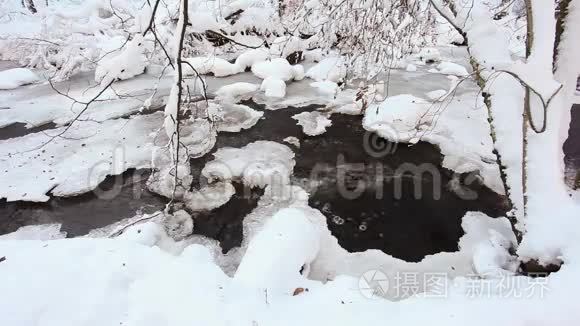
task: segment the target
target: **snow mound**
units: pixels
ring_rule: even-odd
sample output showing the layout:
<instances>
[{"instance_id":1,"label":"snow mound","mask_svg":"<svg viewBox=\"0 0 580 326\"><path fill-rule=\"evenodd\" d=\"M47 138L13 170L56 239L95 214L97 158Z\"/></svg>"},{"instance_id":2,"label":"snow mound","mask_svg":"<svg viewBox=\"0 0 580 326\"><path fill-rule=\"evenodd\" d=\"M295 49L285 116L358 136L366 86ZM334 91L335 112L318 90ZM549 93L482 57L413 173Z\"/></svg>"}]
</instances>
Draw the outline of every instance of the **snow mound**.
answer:
<instances>
[{"instance_id":1,"label":"snow mound","mask_svg":"<svg viewBox=\"0 0 580 326\"><path fill-rule=\"evenodd\" d=\"M187 147L189 156L193 158L201 157L211 151L215 145L217 138L217 132L211 123L207 119L197 118L181 127L180 132L180 142Z\"/></svg>"},{"instance_id":2,"label":"snow mound","mask_svg":"<svg viewBox=\"0 0 580 326\"><path fill-rule=\"evenodd\" d=\"M284 138L283 141L290 144L296 146L294 147L300 148L300 140L298 138L291 136Z\"/></svg>"},{"instance_id":3,"label":"snow mound","mask_svg":"<svg viewBox=\"0 0 580 326\"><path fill-rule=\"evenodd\" d=\"M288 208L280 210L266 223L261 231L253 237L233 278L233 282L256 288L263 289L273 293L292 294L297 287L305 288L307 284L313 282L306 279L310 269L310 265L317 256L321 246L323 231L323 226L327 233L325 217L319 211L307 207L303 208Z\"/></svg>"},{"instance_id":4,"label":"snow mound","mask_svg":"<svg viewBox=\"0 0 580 326\"><path fill-rule=\"evenodd\" d=\"M273 77L266 77L263 81L260 87L260 90L264 91L266 97L279 98L283 98L286 94L286 85L284 80Z\"/></svg>"},{"instance_id":5,"label":"snow mound","mask_svg":"<svg viewBox=\"0 0 580 326\"><path fill-rule=\"evenodd\" d=\"M275 39L272 43L270 47L270 53L275 56L285 58L292 54L296 52L301 52L305 51L308 47L308 41L303 40L299 37L295 36L282 36Z\"/></svg>"},{"instance_id":6,"label":"snow mound","mask_svg":"<svg viewBox=\"0 0 580 326\"><path fill-rule=\"evenodd\" d=\"M183 200L188 209L194 211L208 211L222 206L229 201L231 197L235 194L235 189L230 182L218 182L211 184L204 187L199 190L195 190L185 193Z\"/></svg>"},{"instance_id":7,"label":"snow mound","mask_svg":"<svg viewBox=\"0 0 580 326\"><path fill-rule=\"evenodd\" d=\"M417 66L413 64L408 64L405 69L407 70L405 71L412 72L416 72L417 70Z\"/></svg>"},{"instance_id":8,"label":"snow mound","mask_svg":"<svg viewBox=\"0 0 580 326\"><path fill-rule=\"evenodd\" d=\"M18 230L8 234L0 235L0 241L11 240L41 240L43 241L61 239L66 238L67 233L61 230L61 224L46 224L44 225L32 225L20 227Z\"/></svg>"},{"instance_id":9,"label":"snow mound","mask_svg":"<svg viewBox=\"0 0 580 326\"><path fill-rule=\"evenodd\" d=\"M207 164L202 171L202 175L211 182L215 180L242 180L243 183L252 187L262 187L273 184L287 184L295 164L294 158L294 154L290 148L284 145L270 141L257 141L240 148L235 148L227 147L218 149L214 154L215 159Z\"/></svg>"},{"instance_id":10,"label":"snow mound","mask_svg":"<svg viewBox=\"0 0 580 326\"><path fill-rule=\"evenodd\" d=\"M281 58L277 58L270 61L266 61L260 62L254 64L251 69L254 75L262 79L272 78L281 80L288 81L292 80L296 78L300 79L300 68L293 67L286 59Z\"/></svg>"},{"instance_id":11,"label":"snow mound","mask_svg":"<svg viewBox=\"0 0 580 326\"><path fill-rule=\"evenodd\" d=\"M188 63L183 63L183 73L185 76L198 74L203 75L211 73L217 77L224 77L237 74L243 71L245 68L240 66L236 64L233 64L224 59L212 56L210 57L196 57L183 59Z\"/></svg>"},{"instance_id":12,"label":"snow mound","mask_svg":"<svg viewBox=\"0 0 580 326\"><path fill-rule=\"evenodd\" d=\"M244 52L237 57L235 64L244 69L251 67L255 64L270 59L270 54L266 49L260 48L258 49L250 49Z\"/></svg>"},{"instance_id":13,"label":"snow mound","mask_svg":"<svg viewBox=\"0 0 580 326\"><path fill-rule=\"evenodd\" d=\"M437 65L437 71L442 74L453 75L457 76L464 77L468 76L469 74L466 68L461 65L452 62L444 61Z\"/></svg>"},{"instance_id":14,"label":"snow mound","mask_svg":"<svg viewBox=\"0 0 580 326\"><path fill-rule=\"evenodd\" d=\"M144 72L148 62L145 52L146 51L145 42L141 34L136 34L133 39L127 42L126 46L115 55L111 56L112 57L107 56L100 61L95 71L95 81L103 85L107 85L114 81L121 80L125 80L141 74Z\"/></svg>"},{"instance_id":15,"label":"snow mound","mask_svg":"<svg viewBox=\"0 0 580 326\"><path fill-rule=\"evenodd\" d=\"M326 58L314 66L309 69L306 73L306 77L313 79L316 81L324 81L326 80L332 82L337 83L341 81L345 78L346 74L346 68L343 57L329 57L331 58Z\"/></svg>"},{"instance_id":16,"label":"snow mound","mask_svg":"<svg viewBox=\"0 0 580 326\"><path fill-rule=\"evenodd\" d=\"M216 123L218 131L231 132L239 132L243 129L248 129L254 126L259 120L263 116L263 112L257 111L247 106L227 103L220 104L210 103L208 110L208 114L210 114L212 120Z\"/></svg>"},{"instance_id":17,"label":"snow mound","mask_svg":"<svg viewBox=\"0 0 580 326\"><path fill-rule=\"evenodd\" d=\"M330 97L335 97L339 90L339 86L334 82L333 82L327 80L323 81L319 81L311 83L310 86L316 88L319 93Z\"/></svg>"},{"instance_id":18,"label":"snow mound","mask_svg":"<svg viewBox=\"0 0 580 326\"><path fill-rule=\"evenodd\" d=\"M326 128L332 125L332 121L325 115L317 111L311 112L303 112L292 116L292 118L298 121L297 124L303 127L303 131L306 135L313 136L320 135L326 132Z\"/></svg>"},{"instance_id":19,"label":"snow mound","mask_svg":"<svg viewBox=\"0 0 580 326\"><path fill-rule=\"evenodd\" d=\"M249 98L259 89L259 85L251 83L243 82L237 82L231 84L220 87L216 92L216 96L221 100L235 102L241 99L245 99Z\"/></svg>"},{"instance_id":20,"label":"snow mound","mask_svg":"<svg viewBox=\"0 0 580 326\"><path fill-rule=\"evenodd\" d=\"M420 98L407 94L402 94L385 99L382 103L370 105L365 112L363 120L363 127L369 131L375 132L380 136L388 140L395 142L413 142L417 141L417 136L430 107L430 103Z\"/></svg>"},{"instance_id":21,"label":"snow mound","mask_svg":"<svg viewBox=\"0 0 580 326\"><path fill-rule=\"evenodd\" d=\"M23 68L16 68L0 71L0 90L14 89L20 86L38 82L40 79L36 74L29 69Z\"/></svg>"},{"instance_id":22,"label":"snow mound","mask_svg":"<svg viewBox=\"0 0 580 326\"><path fill-rule=\"evenodd\" d=\"M441 60L441 55L438 49L429 47L426 47L421 49L421 50L417 55L422 62L426 62L427 63L432 62L436 62Z\"/></svg>"}]
</instances>

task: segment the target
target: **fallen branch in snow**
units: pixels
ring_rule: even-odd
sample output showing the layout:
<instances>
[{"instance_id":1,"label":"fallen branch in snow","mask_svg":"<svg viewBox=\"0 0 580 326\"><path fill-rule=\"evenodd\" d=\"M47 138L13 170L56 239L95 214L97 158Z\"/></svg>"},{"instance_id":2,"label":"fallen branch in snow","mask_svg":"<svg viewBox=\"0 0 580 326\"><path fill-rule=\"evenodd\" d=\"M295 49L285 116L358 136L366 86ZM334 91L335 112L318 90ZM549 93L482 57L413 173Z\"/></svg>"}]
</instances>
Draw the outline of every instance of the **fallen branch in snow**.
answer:
<instances>
[{"instance_id":1,"label":"fallen branch in snow","mask_svg":"<svg viewBox=\"0 0 580 326\"><path fill-rule=\"evenodd\" d=\"M119 229L112 233L107 237L112 238L113 238L118 236L122 234L126 229L142 222L150 220L160 215L161 213L162 212L158 212L158 213L145 217L136 220L123 226Z\"/></svg>"}]
</instances>

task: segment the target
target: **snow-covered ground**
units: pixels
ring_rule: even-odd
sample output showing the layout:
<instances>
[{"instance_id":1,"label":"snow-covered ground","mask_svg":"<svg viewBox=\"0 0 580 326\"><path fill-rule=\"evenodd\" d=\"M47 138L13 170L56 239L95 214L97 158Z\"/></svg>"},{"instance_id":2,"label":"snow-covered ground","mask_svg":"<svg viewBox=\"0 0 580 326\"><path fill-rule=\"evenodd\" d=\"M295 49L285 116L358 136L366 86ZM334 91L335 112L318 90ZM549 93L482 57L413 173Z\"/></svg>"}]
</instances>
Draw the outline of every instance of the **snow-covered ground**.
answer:
<instances>
[{"instance_id":1,"label":"snow-covered ground","mask_svg":"<svg viewBox=\"0 0 580 326\"><path fill-rule=\"evenodd\" d=\"M495 64L508 64L542 91L558 88L551 67L528 75L524 65L512 65L512 57L522 51L516 44L492 44L506 29L497 25L480 2L468 10L469 20L463 25L471 41L468 49L448 45L432 47L407 28L415 18L406 13L389 12L394 35L409 35L408 56L392 61L371 79L350 78L350 69L375 73L378 67L349 67L348 56L312 48L322 41L319 34L307 40L285 34L289 26L276 14L286 10L269 1L192 2L188 28L178 2L166 3L158 16L151 18L151 8L136 1L61 3L63 11L56 14L47 3L37 2L37 15L24 14L21 1L0 0L5 9L0 17L1 57L21 61L34 69L22 68L17 63L0 61L0 128L22 122L30 131L27 135L0 140L0 206L7 202L51 202L51 197L69 197L91 192L107 177L135 168L153 170L146 184L149 190L171 200L165 211L137 215L71 240L58 224L27 226L0 236L0 319L8 326L51 325L340 325L377 324L410 325L429 323L439 325L577 325L580 320L576 299L579 289L580 257L578 192L565 193L565 201L550 192L547 203L535 201L521 248L507 217L492 218L480 212L466 212L457 251L432 254L417 262L406 262L379 250L348 252L330 232L325 215L309 205L309 193L292 179L300 139L287 136L281 144L266 138L236 147L217 147L200 171L203 180L194 180L189 160L207 156L219 142L219 133L236 133L257 127L266 114L239 102L250 98L269 111L316 104L322 108L292 115L307 139L324 136L337 114L361 115L363 128L391 141L413 145L422 140L438 146L443 156L442 167L458 173L476 172L487 187L501 195L505 193L491 135L489 113L471 67L472 59L493 71ZM484 90L491 98L497 148L507 165L507 182L517 210L522 208L524 191L521 187L521 112L524 89L508 75L495 76L488 71L479 77L493 81ZM236 183L264 191L243 221L242 245L223 253L217 241L195 233L198 214L220 208L236 195ZM181 66L187 79L182 83L173 69L158 65L166 59L154 45L164 44L172 55L172 65L180 60L175 24L193 33ZM563 263L559 270L550 274L527 275L520 268L523 259ZM548 131L547 136L530 136L530 170L542 171L537 159L555 133ZM294 14L322 15L328 4L313 0L301 6L290 3ZM530 181L532 198L539 198L543 179L554 183L555 167ZM207 37L207 29L231 43L218 50ZM278 35L267 49L256 35ZM297 54L307 60L292 65L286 57ZM340 27L341 21L322 21L321 26ZM31 131L50 122L56 127L41 131ZM534 12L536 18L554 19L545 12ZM200 101L180 102L205 94L210 96ZM160 36L147 34L149 21ZM256 49L235 48L240 41ZM374 27L365 19L359 26Z\"/></svg>"},{"instance_id":2,"label":"snow-covered ground","mask_svg":"<svg viewBox=\"0 0 580 326\"><path fill-rule=\"evenodd\" d=\"M10 282L2 282L2 305L10 325L51 324L188 324L192 322L214 325L228 324L259 325L301 324L314 325L330 321L344 325L381 321L402 324L436 321L447 324L482 323L521 324L526 320L571 323L579 318L570 299L578 290L570 282L579 269L566 257L574 257L577 249L570 247L561 258L567 262L561 271L546 278L531 278L513 275L514 262L507 250L515 240L506 219L494 220L480 213L470 213L462 220L466 234L459 243L460 251L429 256L418 263L408 263L376 250L357 253L347 253L329 233L324 216L307 205L307 193L295 187L282 192L282 197L266 194L253 212L244 219L244 240L242 247L223 255L214 241L196 235L177 242L167 235L163 220L144 221L119 232L94 232L93 238L54 240L62 237L55 226L24 229L0 239L0 277ZM92 165L103 166L95 176L97 182L107 174L118 174L129 167L149 167L154 139L163 122L161 113L118 117L138 111L113 98L109 106L91 109L104 118L79 119L67 132L71 137L53 139L46 146L38 147L66 127L2 141L0 147L10 159L2 161L2 194L10 200L47 200L46 193L49 189L53 195L71 195L91 190ZM472 81L465 80L454 90L455 80L420 66L417 72L392 70L387 100L375 108L367 108L365 119L391 127L383 136L405 141L427 140L441 147L445 166L463 172L479 169L489 185L499 184L486 120L487 112ZM290 148L270 149L256 145L256 153L243 154L235 148L216 155L220 167L227 166L229 171L243 170L234 176L243 177L251 165L263 178L264 166L279 162L282 169L268 168L285 176L280 186L285 187L293 164ZM254 94L254 100L265 103L267 109L281 109L290 104L326 104L340 112L343 105L352 106L345 92L334 99L322 94L306 80L289 83L285 98L273 99ZM33 111L12 109L32 92L39 104L45 99L57 102L63 97L50 92L50 85L25 86L2 94L3 99L14 112L10 122L59 121L61 114L39 111L37 119ZM247 91L255 92L257 88L241 85L224 89L220 86L241 82L260 83L249 72L225 78L206 77L208 92L227 102ZM398 100L415 109L396 115L406 123L399 125L386 115L392 102ZM144 75L120 83L128 90L137 89L153 76ZM207 189L187 196L197 208L207 204ZM425 94L438 89L452 89L436 99L429 99ZM120 166L114 150L119 146L124 149ZM181 308L185 303L197 309L195 315ZM242 154L251 160L242 165L227 160L241 160ZM247 182L271 188L268 184L248 178ZM410 126L419 126L411 137L406 137ZM275 155L259 162L254 160L264 154ZM118 114L108 114L118 107L128 110ZM158 90L159 102L166 93ZM206 174L210 174L212 163L207 166ZM83 83L73 83L80 90ZM218 200L218 207L227 197Z\"/></svg>"}]
</instances>

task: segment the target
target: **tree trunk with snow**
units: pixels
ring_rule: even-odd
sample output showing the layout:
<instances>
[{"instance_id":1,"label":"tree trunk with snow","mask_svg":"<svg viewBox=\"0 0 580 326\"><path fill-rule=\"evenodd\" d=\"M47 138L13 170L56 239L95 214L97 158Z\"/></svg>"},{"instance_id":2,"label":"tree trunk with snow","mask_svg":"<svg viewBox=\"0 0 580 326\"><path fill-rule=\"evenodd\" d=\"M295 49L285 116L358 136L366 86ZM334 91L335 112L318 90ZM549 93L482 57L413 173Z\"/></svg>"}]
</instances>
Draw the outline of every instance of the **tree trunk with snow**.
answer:
<instances>
[{"instance_id":1,"label":"tree trunk with snow","mask_svg":"<svg viewBox=\"0 0 580 326\"><path fill-rule=\"evenodd\" d=\"M23 7L27 8L31 13L36 14L37 12L36 6L35 5L33 1L34 0L22 0L22 3Z\"/></svg>"}]
</instances>

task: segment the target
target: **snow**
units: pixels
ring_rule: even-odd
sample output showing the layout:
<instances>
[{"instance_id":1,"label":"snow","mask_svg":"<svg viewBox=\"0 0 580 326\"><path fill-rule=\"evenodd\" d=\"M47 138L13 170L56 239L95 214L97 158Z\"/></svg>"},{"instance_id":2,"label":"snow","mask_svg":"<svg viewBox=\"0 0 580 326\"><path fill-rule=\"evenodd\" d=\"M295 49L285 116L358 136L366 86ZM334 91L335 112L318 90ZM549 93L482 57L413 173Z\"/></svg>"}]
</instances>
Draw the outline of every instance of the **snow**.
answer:
<instances>
[{"instance_id":1,"label":"snow","mask_svg":"<svg viewBox=\"0 0 580 326\"><path fill-rule=\"evenodd\" d=\"M342 57L330 57L324 59L309 69L306 73L306 77L313 79L316 81L328 81L332 82L337 83L341 81L345 78L346 74L346 68L344 60Z\"/></svg>"},{"instance_id":2,"label":"snow","mask_svg":"<svg viewBox=\"0 0 580 326\"><path fill-rule=\"evenodd\" d=\"M558 272L544 278L488 274L465 274L450 278L450 273L433 274L438 283L423 283L434 269L419 272L424 262L409 264L384 257L380 259L377 252L347 253L339 248L326 228L323 217L319 212L295 203L293 207L274 212L252 237L233 277L228 276L216 264L220 261L209 249L197 244L175 243L167 235L163 227L150 222L132 226L119 237L111 239L96 239L86 238L46 241L0 241L2 256L0 278L11 281L1 283L0 309L10 325L32 325L41 322L46 325L100 325L104 324L147 325L159 324L186 325L193 321L209 325L243 324L276 325L320 325L323 321L334 320L337 326L386 321L396 325L415 324L433 320L451 325L517 324L524 320L545 324L574 325L580 316L572 299L580 288L575 280L580 266L572 259ZM507 221L491 219L479 214L465 216L464 225L467 229L459 253L443 253L429 257L432 267L437 258L458 268L472 262L473 249L488 241L490 234L503 234ZM419 283L408 283L414 287L434 286L429 292L408 297L402 301L385 300L377 296L369 297L361 286L361 275L376 268L383 272L390 268L388 293L403 292L396 275L415 275ZM339 267L322 282L312 278L322 266ZM359 274L345 274L339 265L356 263L361 267ZM182 306L185 302L198 308L195 316ZM162 249L169 245L182 248L173 254ZM42 273L23 272L42 269ZM296 288L302 288L303 292L296 295ZM566 258L579 252L565 253Z\"/></svg>"},{"instance_id":3,"label":"snow","mask_svg":"<svg viewBox=\"0 0 580 326\"><path fill-rule=\"evenodd\" d=\"M259 90L264 91L266 97L283 98L286 94L286 83L282 79L278 79L274 77L268 77L263 80Z\"/></svg>"},{"instance_id":4,"label":"snow","mask_svg":"<svg viewBox=\"0 0 580 326\"><path fill-rule=\"evenodd\" d=\"M235 63L236 65L245 69L247 68L251 68L254 64L265 61L270 59L270 54L267 50L262 48L256 49L250 49L244 52L237 57Z\"/></svg>"},{"instance_id":5,"label":"snow","mask_svg":"<svg viewBox=\"0 0 580 326\"><path fill-rule=\"evenodd\" d=\"M92 76L81 75L69 82L53 83L54 87L70 97L65 97L54 92L50 85L36 85L30 89L19 88L2 94L0 98L0 107L7 107L0 116L0 128L17 122L25 123L27 128L31 128L52 122L58 125L64 125L75 119L86 106L81 102L87 102L96 96L101 91L103 87L92 82ZM114 83L114 89L106 89L100 97L87 108L79 118L100 122L133 114L141 110L147 100L150 106L155 107L163 104L163 98L168 92L162 85L157 93L152 90L158 77L145 74L129 80ZM40 105L43 109L38 109Z\"/></svg>"},{"instance_id":6,"label":"snow","mask_svg":"<svg viewBox=\"0 0 580 326\"><path fill-rule=\"evenodd\" d=\"M245 105L231 104L226 103L222 104L209 103L208 112L210 114L212 121L214 121L218 131L231 132L239 132L243 129L248 129L254 126L263 116L263 112L257 111Z\"/></svg>"},{"instance_id":7,"label":"snow","mask_svg":"<svg viewBox=\"0 0 580 326\"><path fill-rule=\"evenodd\" d=\"M229 201L231 197L235 194L235 189L230 182L218 182L205 186L199 190L195 190L185 193L183 199L186 206L188 208L192 211L209 211L222 206Z\"/></svg>"},{"instance_id":8,"label":"snow","mask_svg":"<svg viewBox=\"0 0 580 326\"><path fill-rule=\"evenodd\" d=\"M274 184L287 184L295 163L294 158L294 154L291 149L284 145L270 141L257 141L240 148L234 148L226 147L220 148L213 154L215 159L207 163L201 174L211 182L217 180L241 180L243 183L252 187L263 187Z\"/></svg>"},{"instance_id":9,"label":"snow","mask_svg":"<svg viewBox=\"0 0 580 326\"><path fill-rule=\"evenodd\" d=\"M474 93L469 92L464 94L457 93L441 102L432 103L420 98L407 94L389 97L381 103L370 105L365 112L362 125L365 129L376 133L383 138L396 142L414 143L418 141L426 141L438 145L444 157L443 166L458 173L465 173L478 170L487 186L499 194L504 192L499 175L499 171L492 152L493 148L488 126L481 122L486 118L487 112L480 96L474 104ZM465 128L465 121L473 121L469 128ZM466 104L474 106L466 111Z\"/></svg>"},{"instance_id":10,"label":"snow","mask_svg":"<svg viewBox=\"0 0 580 326\"><path fill-rule=\"evenodd\" d=\"M298 125L302 126L303 131L306 135L311 136L315 136L320 135L326 132L326 128L332 125L332 121L324 114L320 112L316 111L310 112L303 112L292 116L293 119L296 120Z\"/></svg>"},{"instance_id":11,"label":"snow","mask_svg":"<svg viewBox=\"0 0 580 326\"><path fill-rule=\"evenodd\" d=\"M56 196L70 196L87 192L95 188L106 176L119 174L130 168L149 168L155 130L160 126L161 115L156 113L145 116L139 116L129 119L108 120L101 123L86 121L80 121L72 124L69 128L65 127L0 141L0 156L8 159L0 160L0 197L12 201L20 200L44 202L49 199L48 192Z\"/></svg>"},{"instance_id":12,"label":"snow","mask_svg":"<svg viewBox=\"0 0 580 326\"><path fill-rule=\"evenodd\" d=\"M147 115L136 114L142 107L155 108L167 102L167 116L177 116L175 81L152 73L159 49L139 46L140 34L147 24L151 8L139 1L87 2L36 2L39 14L28 15L19 2L0 0L2 33L74 44L55 48L24 43L12 51L13 40L2 40L2 57L23 55L23 62L66 76L94 68L96 59L112 49L98 65L94 77L101 86L120 79L71 126L0 141L0 196L13 200L46 201L51 195L70 196L92 190L107 174L118 174L129 168L156 168L147 186L154 191L183 202L176 212L139 216L96 232L90 238L64 239L59 225L27 226L0 238L0 310L6 325L301 325L383 323L398 325L438 324L513 325L576 325L580 317L575 299L579 291L578 206L571 203L560 179L562 137L572 95L571 82L578 74L577 20L580 6L573 2L570 8L571 24L567 24L555 73L551 64L555 23L553 3L533 0L536 42L528 63L514 63L503 20L493 21L487 8L500 3L457 0L458 22L469 35L469 53L477 60L489 97L498 151L507 167L508 185L526 233L518 249L507 218L491 218L479 212L466 213L458 251L431 255L416 263L404 262L378 250L348 253L328 229L324 215L309 206L306 190L290 184L295 158L290 147L263 139L240 148L219 148L203 170L199 186L194 187L187 155L196 158L210 152L216 144L217 132L237 132L254 126L264 113L235 103L250 96L270 110L316 103L327 107L325 112L305 112L294 116L306 134L320 134L331 124L330 113L361 114L362 104L346 77L346 67L357 74L356 57L339 48L346 56L324 55L320 32L307 41L284 31L304 32L293 23L313 17L301 16L302 5L291 2L292 11L277 19L277 5L265 0L236 0L220 4L195 0L191 4L191 31L220 30L241 43L271 42L271 49L241 49L232 43L217 49L193 38L192 64L203 73L228 79L207 78L208 94L218 96L208 107L210 118L183 119L180 130L187 153L175 172L168 149L155 144L167 144L168 136L159 132L164 117L160 112ZM492 191L503 193L483 100L473 80L456 78L469 76L462 47L433 48L409 28L427 16L413 17L394 8L383 30L407 37L415 60L442 62L429 75L401 58L391 65L407 69L389 72L389 86L383 93L380 72L367 87L364 127L388 139L407 142L428 141L442 149L444 167L459 173L478 171ZM21 121L32 127L51 121L62 127L73 120L84 106L54 93L46 84L0 91L0 127ZM254 210L243 219L243 244L224 255L216 241L197 235L194 214L223 206L236 193L232 181L265 189ZM529 217L521 219L521 137L523 89L514 78L498 70L514 71L546 99L561 85L565 85L549 107L548 132L529 136ZM542 262L563 261L562 269L546 277L533 278L517 275L515 249L522 260L537 258ZM351 26L340 16L330 20L323 15L329 4L310 0L304 6L330 35L345 28L370 26L364 21ZM85 82L92 72L55 86L83 102L103 88ZM178 3L163 5L155 26L163 41L172 38ZM304 67L270 57L317 47L305 53L307 60L320 61L304 73ZM368 271L374 277L382 273L389 279L389 288L378 294L363 288ZM372 3L345 2L348 13L371 9ZM239 9L245 9L233 26L222 17ZM412 288L401 288L402 276L411 276ZM183 183L173 194L174 173ZM298 147L300 140L289 136L283 141ZM360 34L361 43L383 50ZM239 32L258 31L264 40ZM133 37L121 50L117 50L130 32ZM447 92L443 85L449 83L442 74L452 74ZM183 65L188 76L195 74L188 65ZM49 138L66 129L65 137ZM233 64L220 57L238 57ZM244 71L248 66L261 81ZM532 106L535 113L539 103L535 97ZM146 45L152 44L152 35L146 36ZM298 82L306 76L316 81Z\"/></svg>"},{"instance_id":13,"label":"snow","mask_svg":"<svg viewBox=\"0 0 580 326\"><path fill-rule=\"evenodd\" d=\"M332 98L334 98L339 90L339 86L335 83L330 81L320 81L318 82L314 82L310 84L313 87L317 89L320 94L326 95Z\"/></svg>"},{"instance_id":14,"label":"snow","mask_svg":"<svg viewBox=\"0 0 580 326\"><path fill-rule=\"evenodd\" d=\"M448 91L440 89L441 90L437 90L431 91L425 94L430 100L435 101L443 101L445 97L448 93Z\"/></svg>"},{"instance_id":15,"label":"snow","mask_svg":"<svg viewBox=\"0 0 580 326\"><path fill-rule=\"evenodd\" d=\"M23 85L34 83L39 81L40 79L36 74L29 69L23 68L16 68L0 71L0 90L4 90L13 89Z\"/></svg>"},{"instance_id":16,"label":"snow","mask_svg":"<svg viewBox=\"0 0 580 326\"><path fill-rule=\"evenodd\" d=\"M283 139L283 141L290 144L296 146L294 147L300 148L300 140L298 138L291 136Z\"/></svg>"},{"instance_id":17,"label":"snow","mask_svg":"<svg viewBox=\"0 0 580 326\"><path fill-rule=\"evenodd\" d=\"M147 58L145 54L146 49L145 44L145 40L141 34L136 34L132 40L128 41L124 48L111 56L105 56L98 64L95 71L95 81L104 86L107 85L116 80L125 80L131 78L144 72L148 62Z\"/></svg>"},{"instance_id":18,"label":"snow","mask_svg":"<svg viewBox=\"0 0 580 326\"><path fill-rule=\"evenodd\" d=\"M421 50L417 55L422 62L436 62L441 60L441 56L440 51L436 48L428 47L426 47L421 49Z\"/></svg>"},{"instance_id":19,"label":"snow","mask_svg":"<svg viewBox=\"0 0 580 326\"><path fill-rule=\"evenodd\" d=\"M43 225L32 225L20 227L18 230L11 233L0 235L0 241L15 240L43 240L41 241L51 240L62 239L66 237L66 232L61 231L61 224L45 224Z\"/></svg>"},{"instance_id":20,"label":"snow","mask_svg":"<svg viewBox=\"0 0 580 326\"><path fill-rule=\"evenodd\" d=\"M191 58L185 58L184 61L188 63L183 63L183 73L185 76L198 74L203 75L211 73L217 77L224 77L240 73L244 70L244 67L231 63L224 59L216 57L195 57Z\"/></svg>"},{"instance_id":21,"label":"snow","mask_svg":"<svg viewBox=\"0 0 580 326\"><path fill-rule=\"evenodd\" d=\"M233 278L233 282L249 287L263 289L271 294L292 294L297 287L305 288L309 281L304 277L308 275L309 265L316 257L320 249L320 244L322 230L319 224L326 219L321 213L311 208L287 208L279 211L269 220L265 224L262 230L253 237Z\"/></svg>"},{"instance_id":22,"label":"snow","mask_svg":"<svg viewBox=\"0 0 580 326\"><path fill-rule=\"evenodd\" d=\"M295 78L301 79L300 71L293 67L286 59L281 58L277 58L270 61L265 61L256 63L252 65L252 72L258 77L262 79L272 78L281 80L285 81L289 81Z\"/></svg>"},{"instance_id":23,"label":"snow","mask_svg":"<svg viewBox=\"0 0 580 326\"><path fill-rule=\"evenodd\" d=\"M442 74L453 75L463 77L465 77L469 75L466 68L459 64L453 63L454 62L443 61L437 65L438 72Z\"/></svg>"},{"instance_id":24,"label":"snow","mask_svg":"<svg viewBox=\"0 0 580 326\"><path fill-rule=\"evenodd\" d=\"M417 66L413 64L408 64L406 67L406 71L410 72L414 72L417 71Z\"/></svg>"},{"instance_id":25,"label":"snow","mask_svg":"<svg viewBox=\"0 0 580 326\"><path fill-rule=\"evenodd\" d=\"M420 129L422 126L420 122L425 115L429 114L429 103L423 99L408 95L399 95L388 98L379 105L372 105L366 110L363 122L363 127L368 130L375 132L382 137L395 142L416 142Z\"/></svg>"},{"instance_id":26,"label":"snow","mask_svg":"<svg viewBox=\"0 0 580 326\"><path fill-rule=\"evenodd\" d=\"M217 97L221 100L235 102L241 99L245 99L249 98L259 89L259 85L251 83L243 82L234 83L220 87L216 92Z\"/></svg>"}]
</instances>

